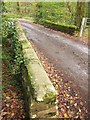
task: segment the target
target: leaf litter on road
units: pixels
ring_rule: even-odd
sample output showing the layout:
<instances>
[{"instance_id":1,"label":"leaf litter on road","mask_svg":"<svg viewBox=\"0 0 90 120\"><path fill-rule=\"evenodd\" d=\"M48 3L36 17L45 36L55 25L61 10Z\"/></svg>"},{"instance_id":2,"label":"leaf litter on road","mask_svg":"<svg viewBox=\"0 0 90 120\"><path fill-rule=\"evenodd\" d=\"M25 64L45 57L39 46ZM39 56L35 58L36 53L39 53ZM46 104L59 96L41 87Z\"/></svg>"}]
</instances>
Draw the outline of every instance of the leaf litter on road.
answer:
<instances>
[{"instance_id":1,"label":"leaf litter on road","mask_svg":"<svg viewBox=\"0 0 90 120\"><path fill-rule=\"evenodd\" d=\"M48 58L46 58L46 57L40 50L33 42L31 42L34 49L42 63L50 79L54 86L57 91L57 108L58 106L57 116L60 118L87 118L88 114L87 108L85 104L86 104L86 101L83 101L83 98L77 93L72 86L72 81L66 82L64 82L63 77L63 72L62 74L58 74L58 72L55 68L53 64L49 62Z\"/></svg>"}]
</instances>

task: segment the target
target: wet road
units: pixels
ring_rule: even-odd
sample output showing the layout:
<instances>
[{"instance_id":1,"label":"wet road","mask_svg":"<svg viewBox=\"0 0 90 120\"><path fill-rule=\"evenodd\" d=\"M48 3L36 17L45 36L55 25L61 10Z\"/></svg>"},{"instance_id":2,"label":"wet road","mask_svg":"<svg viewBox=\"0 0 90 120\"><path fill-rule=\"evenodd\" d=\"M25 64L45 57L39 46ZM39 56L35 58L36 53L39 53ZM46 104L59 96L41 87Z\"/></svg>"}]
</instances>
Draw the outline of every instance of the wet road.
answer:
<instances>
[{"instance_id":1,"label":"wet road","mask_svg":"<svg viewBox=\"0 0 90 120\"><path fill-rule=\"evenodd\" d=\"M43 53L54 65L56 68L60 73L61 74L63 74L63 78L67 80L68 81L72 80L71 81L75 82L75 84L79 86L80 90L82 91L84 96L86 96L88 92L88 50L87 46L85 46L80 43L69 39L60 35L59 32L56 32L49 29L43 27L39 25L31 24L33 23L28 23L24 21L20 21L23 28L26 32L26 37L27 35L28 39L33 41L33 42Z\"/></svg>"}]
</instances>

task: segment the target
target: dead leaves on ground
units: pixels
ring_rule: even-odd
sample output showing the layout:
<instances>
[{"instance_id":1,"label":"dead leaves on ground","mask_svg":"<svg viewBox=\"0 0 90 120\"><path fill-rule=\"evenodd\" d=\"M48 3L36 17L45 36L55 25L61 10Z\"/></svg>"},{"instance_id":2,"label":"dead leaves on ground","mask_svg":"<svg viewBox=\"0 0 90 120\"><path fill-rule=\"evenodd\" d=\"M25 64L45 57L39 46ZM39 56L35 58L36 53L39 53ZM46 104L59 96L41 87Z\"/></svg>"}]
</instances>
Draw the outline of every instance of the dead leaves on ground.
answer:
<instances>
[{"instance_id":1,"label":"dead leaves on ground","mask_svg":"<svg viewBox=\"0 0 90 120\"><path fill-rule=\"evenodd\" d=\"M13 81L13 76L10 72L8 67L4 64L3 63L2 73L3 79L2 83L4 87L2 94L2 108L0 116L0 120L16 120L16 119L20 120L25 118L24 103L23 98L22 100L23 96L22 93L21 88L18 87L20 86L14 85L12 79Z\"/></svg>"},{"instance_id":2,"label":"dead leaves on ground","mask_svg":"<svg viewBox=\"0 0 90 120\"><path fill-rule=\"evenodd\" d=\"M48 58L46 58L40 50L41 49L38 49L32 42L32 45L37 54L43 65L50 79L55 87L55 88L57 91L57 105L58 109L57 113L58 117L63 118L87 118L87 114L88 112L86 106L85 108L86 100L84 103L82 99L78 94L77 91L72 88L72 83L71 81L67 82L63 81L63 74L58 74L58 72L55 68L53 64L49 62Z\"/></svg>"}]
</instances>

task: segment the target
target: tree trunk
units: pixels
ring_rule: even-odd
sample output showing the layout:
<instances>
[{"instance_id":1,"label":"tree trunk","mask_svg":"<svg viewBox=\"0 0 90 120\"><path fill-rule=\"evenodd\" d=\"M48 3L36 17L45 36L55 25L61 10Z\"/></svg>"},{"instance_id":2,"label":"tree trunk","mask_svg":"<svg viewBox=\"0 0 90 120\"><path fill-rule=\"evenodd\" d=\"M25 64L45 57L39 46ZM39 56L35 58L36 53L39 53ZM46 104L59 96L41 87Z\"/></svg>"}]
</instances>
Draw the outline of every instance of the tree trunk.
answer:
<instances>
[{"instance_id":1,"label":"tree trunk","mask_svg":"<svg viewBox=\"0 0 90 120\"><path fill-rule=\"evenodd\" d=\"M20 13L20 6L18 1L17 4L17 12Z\"/></svg>"},{"instance_id":2,"label":"tree trunk","mask_svg":"<svg viewBox=\"0 0 90 120\"><path fill-rule=\"evenodd\" d=\"M80 29L82 18L85 17L85 11L86 3L84 2L79 2L78 0L77 4L77 8L75 21L75 25L79 27Z\"/></svg>"},{"instance_id":3,"label":"tree trunk","mask_svg":"<svg viewBox=\"0 0 90 120\"><path fill-rule=\"evenodd\" d=\"M89 19L90 17L90 0L87 4L87 15Z\"/></svg>"}]
</instances>

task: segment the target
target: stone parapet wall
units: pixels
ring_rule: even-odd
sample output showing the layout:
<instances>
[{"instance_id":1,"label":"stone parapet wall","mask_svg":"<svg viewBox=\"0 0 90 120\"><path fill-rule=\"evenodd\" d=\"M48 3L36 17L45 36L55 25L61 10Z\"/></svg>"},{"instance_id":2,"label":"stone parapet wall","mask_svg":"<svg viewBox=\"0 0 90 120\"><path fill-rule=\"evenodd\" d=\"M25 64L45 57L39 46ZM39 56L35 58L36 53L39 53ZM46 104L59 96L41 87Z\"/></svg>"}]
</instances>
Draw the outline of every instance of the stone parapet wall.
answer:
<instances>
[{"instance_id":1,"label":"stone parapet wall","mask_svg":"<svg viewBox=\"0 0 90 120\"><path fill-rule=\"evenodd\" d=\"M30 117L31 118L49 118L56 117L56 103L55 105L56 99L56 91L53 85L47 75L47 74L44 69L37 55L32 47L31 43L28 41L20 24L20 22L16 22L16 26L19 39L20 43L21 41L23 55L24 59L24 62L25 66L22 66L22 76L23 80L22 83L24 88L26 100L28 107L29 105L28 110Z\"/></svg>"}]
</instances>

